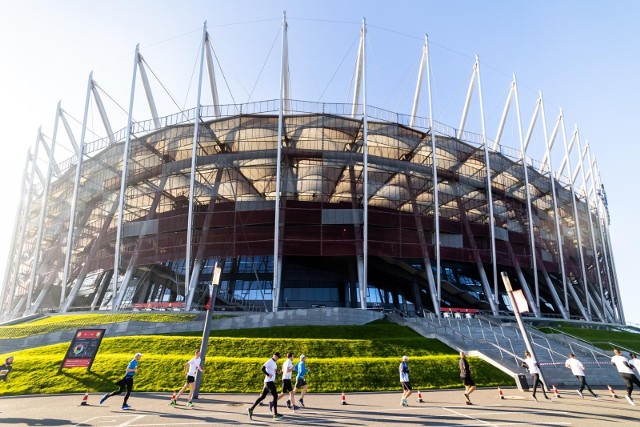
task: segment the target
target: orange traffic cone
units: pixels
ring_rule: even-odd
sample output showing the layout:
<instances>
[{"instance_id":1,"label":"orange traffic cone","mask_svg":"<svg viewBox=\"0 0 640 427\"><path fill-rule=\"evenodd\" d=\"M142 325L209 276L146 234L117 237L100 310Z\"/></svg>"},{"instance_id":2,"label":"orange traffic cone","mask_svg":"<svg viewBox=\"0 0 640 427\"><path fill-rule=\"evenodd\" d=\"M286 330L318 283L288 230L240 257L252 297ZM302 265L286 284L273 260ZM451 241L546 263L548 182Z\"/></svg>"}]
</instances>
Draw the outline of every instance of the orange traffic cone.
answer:
<instances>
[{"instance_id":1,"label":"orange traffic cone","mask_svg":"<svg viewBox=\"0 0 640 427\"><path fill-rule=\"evenodd\" d=\"M502 400L506 399L505 398L503 392L499 386L498 388L499 398Z\"/></svg>"},{"instance_id":2,"label":"orange traffic cone","mask_svg":"<svg viewBox=\"0 0 640 427\"><path fill-rule=\"evenodd\" d=\"M341 400L341 404L343 405L347 405L346 398L344 391L342 391Z\"/></svg>"},{"instance_id":3,"label":"orange traffic cone","mask_svg":"<svg viewBox=\"0 0 640 427\"><path fill-rule=\"evenodd\" d=\"M419 403L423 403L424 402L422 396L421 392L422 391L418 390L418 401Z\"/></svg>"},{"instance_id":4,"label":"orange traffic cone","mask_svg":"<svg viewBox=\"0 0 640 427\"><path fill-rule=\"evenodd\" d=\"M608 387L607 385L609 391L612 398L618 398L618 397L615 392L609 384Z\"/></svg>"},{"instance_id":5,"label":"orange traffic cone","mask_svg":"<svg viewBox=\"0 0 640 427\"><path fill-rule=\"evenodd\" d=\"M88 404L88 400L89 392L87 389L87 391L83 397L80 405L83 406L87 406Z\"/></svg>"},{"instance_id":6,"label":"orange traffic cone","mask_svg":"<svg viewBox=\"0 0 640 427\"><path fill-rule=\"evenodd\" d=\"M554 397L559 398L561 398L560 394L558 390L555 385L552 385L552 390L554 394Z\"/></svg>"}]
</instances>

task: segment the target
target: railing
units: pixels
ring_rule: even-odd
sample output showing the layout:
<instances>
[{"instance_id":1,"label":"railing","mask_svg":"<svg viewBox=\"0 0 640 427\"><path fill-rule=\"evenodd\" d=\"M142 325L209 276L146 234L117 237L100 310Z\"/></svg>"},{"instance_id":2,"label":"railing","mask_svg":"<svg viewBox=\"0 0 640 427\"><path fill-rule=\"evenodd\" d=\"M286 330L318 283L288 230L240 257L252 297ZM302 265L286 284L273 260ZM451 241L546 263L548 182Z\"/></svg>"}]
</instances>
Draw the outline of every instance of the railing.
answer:
<instances>
[{"instance_id":1,"label":"railing","mask_svg":"<svg viewBox=\"0 0 640 427\"><path fill-rule=\"evenodd\" d=\"M600 366L602 362L599 360L597 356L601 356L609 359L610 356L602 352L594 350L592 346L580 344L580 342L591 345L589 342L581 338L577 337L555 328L549 327L548 329L561 335L565 339L563 340L564 344L568 346L572 353L577 353L574 350L574 346L581 349L586 353L590 353L594 360L597 365ZM581 341L579 342L571 342L566 340L566 336L576 341ZM608 365L608 359L607 362Z\"/></svg>"}]
</instances>

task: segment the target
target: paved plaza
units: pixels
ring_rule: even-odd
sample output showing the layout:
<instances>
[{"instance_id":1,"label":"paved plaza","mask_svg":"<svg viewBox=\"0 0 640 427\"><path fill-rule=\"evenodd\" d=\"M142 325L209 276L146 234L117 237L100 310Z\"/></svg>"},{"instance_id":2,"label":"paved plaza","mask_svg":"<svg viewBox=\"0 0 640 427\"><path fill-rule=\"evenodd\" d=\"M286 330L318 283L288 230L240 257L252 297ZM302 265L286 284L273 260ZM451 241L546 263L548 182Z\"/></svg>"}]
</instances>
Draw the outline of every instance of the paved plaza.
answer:
<instances>
[{"instance_id":1,"label":"paved plaza","mask_svg":"<svg viewBox=\"0 0 640 427\"><path fill-rule=\"evenodd\" d=\"M0 424L10 426L95 426L114 427L118 426L145 427L157 426L254 425L283 424L317 426L384 426L408 425L441 427L448 426L605 426L609 425L624 426L640 425L640 406L632 406L623 398L614 399L604 390L597 390L602 395L597 401L591 397L580 398L574 390L561 390L561 397L546 401L542 395L539 402L532 400L529 393L523 393L515 389L503 389L505 398L500 400L497 389L481 389L472 394L473 406L465 405L463 390L422 391L423 403L418 402L417 392L409 398L410 407L400 407L400 393L346 393L347 405L341 405L341 394L310 394L305 397L306 408L295 411L284 408L284 398L279 412L285 417L280 421L273 421L267 405L256 407L252 422L246 414L258 394L201 394L194 408L187 408L185 399L175 408L169 405L170 394L148 393L133 393L129 401L132 411L121 410L122 396L115 396L99 406L100 393L90 393L87 406L80 405L83 395L44 395L4 397L0 398Z\"/></svg>"}]
</instances>

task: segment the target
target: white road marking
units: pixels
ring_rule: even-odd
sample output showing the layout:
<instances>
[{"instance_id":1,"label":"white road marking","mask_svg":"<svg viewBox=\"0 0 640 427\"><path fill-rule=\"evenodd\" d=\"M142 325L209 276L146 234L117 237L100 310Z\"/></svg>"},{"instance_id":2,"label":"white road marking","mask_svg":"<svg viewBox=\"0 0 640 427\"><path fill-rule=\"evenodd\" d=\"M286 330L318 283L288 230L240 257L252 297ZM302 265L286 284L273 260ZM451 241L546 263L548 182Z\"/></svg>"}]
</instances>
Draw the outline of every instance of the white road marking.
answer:
<instances>
[{"instance_id":1,"label":"white road marking","mask_svg":"<svg viewBox=\"0 0 640 427\"><path fill-rule=\"evenodd\" d=\"M141 419L145 417L147 415L139 415L126 422L119 425L117 426L119 427L123 427L131 425L132 423Z\"/></svg>"}]
</instances>

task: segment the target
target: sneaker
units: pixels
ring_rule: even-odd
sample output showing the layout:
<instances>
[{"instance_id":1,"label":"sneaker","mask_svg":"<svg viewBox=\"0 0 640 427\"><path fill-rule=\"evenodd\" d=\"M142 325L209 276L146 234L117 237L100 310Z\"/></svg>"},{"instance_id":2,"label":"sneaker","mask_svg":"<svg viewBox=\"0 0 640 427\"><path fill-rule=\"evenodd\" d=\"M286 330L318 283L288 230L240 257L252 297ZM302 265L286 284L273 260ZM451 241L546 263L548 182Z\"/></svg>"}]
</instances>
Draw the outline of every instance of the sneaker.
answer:
<instances>
[{"instance_id":1,"label":"sneaker","mask_svg":"<svg viewBox=\"0 0 640 427\"><path fill-rule=\"evenodd\" d=\"M130 408L132 407L127 404L123 404L122 406L122 410L127 410L132 409Z\"/></svg>"},{"instance_id":2,"label":"sneaker","mask_svg":"<svg viewBox=\"0 0 640 427\"><path fill-rule=\"evenodd\" d=\"M250 407L249 409L248 407L247 412L250 420L252 420L253 411Z\"/></svg>"},{"instance_id":3,"label":"sneaker","mask_svg":"<svg viewBox=\"0 0 640 427\"><path fill-rule=\"evenodd\" d=\"M292 409L291 401L289 400L287 400L286 403L286 405L288 409Z\"/></svg>"},{"instance_id":4,"label":"sneaker","mask_svg":"<svg viewBox=\"0 0 640 427\"><path fill-rule=\"evenodd\" d=\"M190 402L188 402L187 405L189 407L194 407L195 405L194 403Z\"/></svg>"},{"instance_id":5,"label":"sneaker","mask_svg":"<svg viewBox=\"0 0 640 427\"><path fill-rule=\"evenodd\" d=\"M303 398L299 399L299 403L301 407L305 407L305 405L303 399L301 399Z\"/></svg>"},{"instance_id":6,"label":"sneaker","mask_svg":"<svg viewBox=\"0 0 640 427\"><path fill-rule=\"evenodd\" d=\"M471 401L469 400L468 399L465 403L467 404L465 405L473 405Z\"/></svg>"},{"instance_id":7,"label":"sneaker","mask_svg":"<svg viewBox=\"0 0 640 427\"><path fill-rule=\"evenodd\" d=\"M635 403L632 398L628 395L625 396L626 399L629 403L630 404L634 406L635 406Z\"/></svg>"},{"instance_id":8,"label":"sneaker","mask_svg":"<svg viewBox=\"0 0 640 427\"><path fill-rule=\"evenodd\" d=\"M269 402L269 411L272 412L273 410L273 402Z\"/></svg>"},{"instance_id":9,"label":"sneaker","mask_svg":"<svg viewBox=\"0 0 640 427\"><path fill-rule=\"evenodd\" d=\"M274 414L272 419L275 421L279 421L282 420L283 416L279 414Z\"/></svg>"},{"instance_id":10,"label":"sneaker","mask_svg":"<svg viewBox=\"0 0 640 427\"><path fill-rule=\"evenodd\" d=\"M537 395L532 395L532 398L536 401L538 401L537 397L535 396Z\"/></svg>"},{"instance_id":11,"label":"sneaker","mask_svg":"<svg viewBox=\"0 0 640 427\"><path fill-rule=\"evenodd\" d=\"M177 400L173 399L172 399L170 403L170 405L175 407L176 405L177 407Z\"/></svg>"},{"instance_id":12,"label":"sneaker","mask_svg":"<svg viewBox=\"0 0 640 427\"><path fill-rule=\"evenodd\" d=\"M108 398L110 393L107 393L100 399L99 403L102 405Z\"/></svg>"},{"instance_id":13,"label":"sneaker","mask_svg":"<svg viewBox=\"0 0 640 427\"><path fill-rule=\"evenodd\" d=\"M548 400L553 400L551 398L545 395L545 399Z\"/></svg>"},{"instance_id":14,"label":"sneaker","mask_svg":"<svg viewBox=\"0 0 640 427\"><path fill-rule=\"evenodd\" d=\"M292 409L295 411L296 410L298 410L302 407L295 405L294 404Z\"/></svg>"},{"instance_id":15,"label":"sneaker","mask_svg":"<svg viewBox=\"0 0 640 427\"><path fill-rule=\"evenodd\" d=\"M580 390L576 390L578 394L581 398L584 398L583 394Z\"/></svg>"},{"instance_id":16,"label":"sneaker","mask_svg":"<svg viewBox=\"0 0 640 427\"><path fill-rule=\"evenodd\" d=\"M594 396L593 396L595 400L598 400L599 399L599 395L598 394L594 394Z\"/></svg>"},{"instance_id":17,"label":"sneaker","mask_svg":"<svg viewBox=\"0 0 640 427\"><path fill-rule=\"evenodd\" d=\"M467 402L470 402L469 394L465 393L464 392L464 396Z\"/></svg>"}]
</instances>

